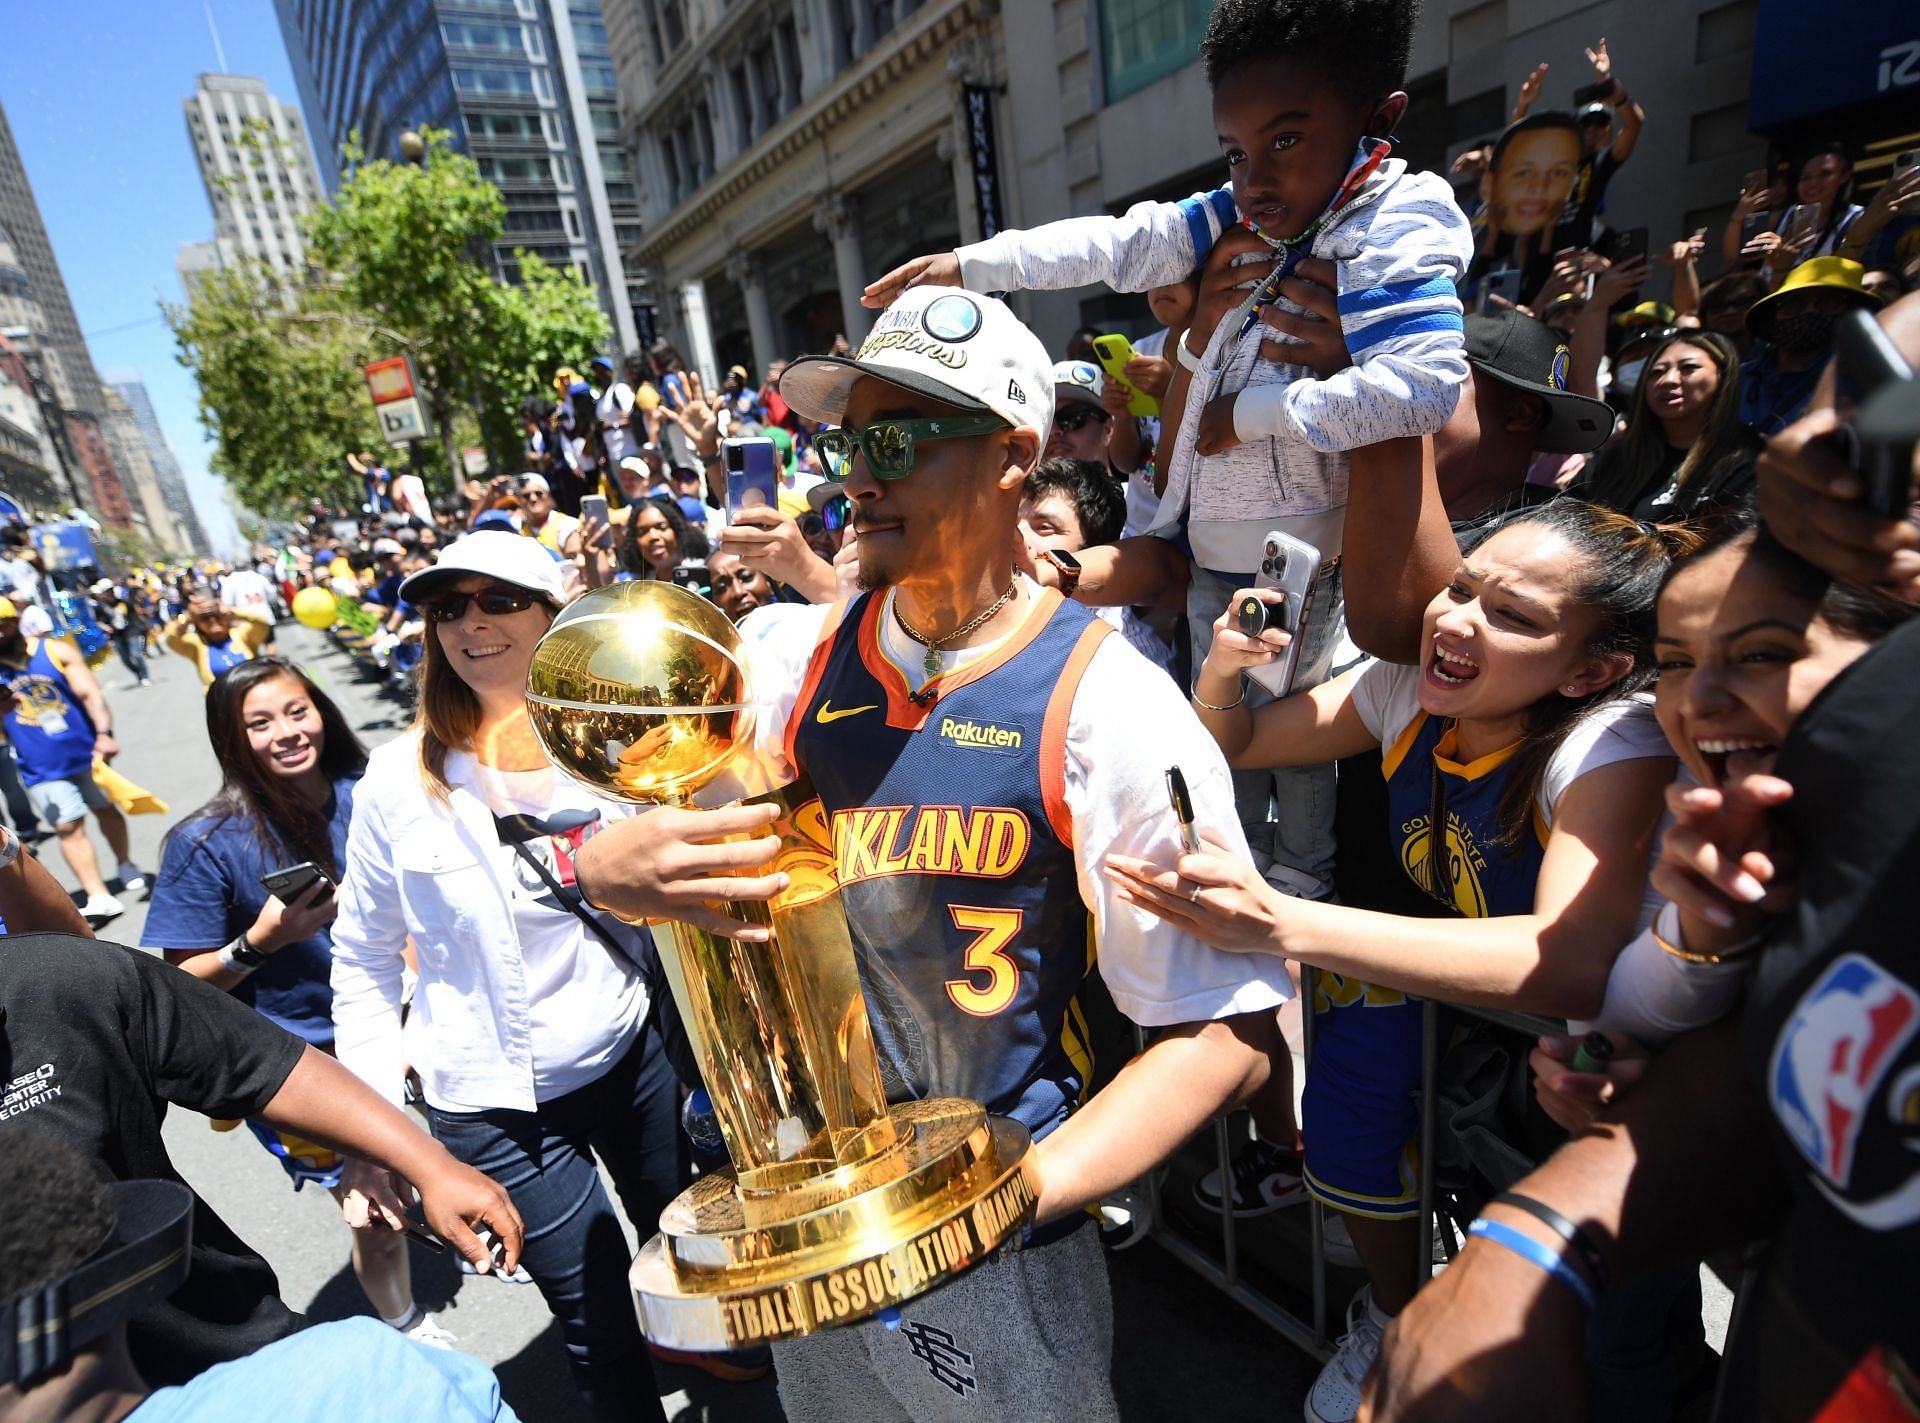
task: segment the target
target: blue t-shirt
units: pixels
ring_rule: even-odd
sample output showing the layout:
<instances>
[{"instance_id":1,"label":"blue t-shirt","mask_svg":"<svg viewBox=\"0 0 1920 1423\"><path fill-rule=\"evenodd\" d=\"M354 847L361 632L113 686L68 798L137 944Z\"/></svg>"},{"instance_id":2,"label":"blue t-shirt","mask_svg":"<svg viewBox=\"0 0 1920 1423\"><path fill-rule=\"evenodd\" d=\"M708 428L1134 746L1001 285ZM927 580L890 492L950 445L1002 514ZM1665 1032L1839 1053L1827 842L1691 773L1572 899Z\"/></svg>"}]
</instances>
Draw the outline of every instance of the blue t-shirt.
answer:
<instances>
[{"instance_id":1,"label":"blue t-shirt","mask_svg":"<svg viewBox=\"0 0 1920 1423\"><path fill-rule=\"evenodd\" d=\"M278 1423L340 1423L376 1419L430 1419L440 1423L518 1423L517 1415L501 1397L497 1379L486 1365L471 1355L419 1345L379 1321L362 1317L315 1325L241 1358L209 1369L184 1386L157 1389L127 1417L130 1423L253 1423L266 1412Z\"/></svg>"},{"instance_id":2,"label":"blue t-shirt","mask_svg":"<svg viewBox=\"0 0 1920 1423\"><path fill-rule=\"evenodd\" d=\"M223 946L252 926L268 898L260 877L295 862L294 854L274 855L270 864L257 845L251 822L237 818L223 821L199 811L168 833L141 941L142 947L201 950ZM316 1046L332 1048L331 929L324 925L316 935L287 945L232 990L234 996L250 1004L275 1023ZM334 864L343 865L356 777L335 780L333 804L327 809Z\"/></svg>"}]
</instances>

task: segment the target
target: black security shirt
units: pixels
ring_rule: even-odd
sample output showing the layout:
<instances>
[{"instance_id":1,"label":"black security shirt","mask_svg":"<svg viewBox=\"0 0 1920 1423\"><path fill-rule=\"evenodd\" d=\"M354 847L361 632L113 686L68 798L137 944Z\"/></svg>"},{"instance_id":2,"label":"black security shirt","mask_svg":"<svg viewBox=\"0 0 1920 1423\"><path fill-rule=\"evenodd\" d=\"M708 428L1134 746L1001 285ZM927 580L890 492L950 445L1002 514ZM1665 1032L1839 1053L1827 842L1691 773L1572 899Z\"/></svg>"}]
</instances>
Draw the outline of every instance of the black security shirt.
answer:
<instances>
[{"instance_id":1,"label":"black security shirt","mask_svg":"<svg viewBox=\"0 0 1920 1423\"><path fill-rule=\"evenodd\" d=\"M168 1102L224 1119L255 1115L279 1092L304 1048L302 1042L235 999L153 956L113 944L65 935L0 936L0 1151L19 1149L8 1140L24 1124L59 1137L95 1160L115 1180L180 1179L160 1133ZM154 1385L183 1382L212 1364L235 1358L296 1330L304 1322L281 1302L273 1270L196 1196L191 1274L178 1293L137 1322L129 1335L143 1376Z\"/></svg>"},{"instance_id":2,"label":"black security shirt","mask_svg":"<svg viewBox=\"0 0 1920 1423\"><path fill-rule=\"evenodd\" d=\"M1775 768L1796 790L1781 816L1799 855L1800 899L1760 954L1746 1019L1748 1064L1763 1095L1795 1191L1791 1213L1728 1351L1730 1396L1720 1414L1728 1419L1810 1420L1874 1344L1920 1367L1920 946L1915 927L1914 889L1920 882L1920 751L1911 735L1920 691L1920 622L1894 633L1830 685L1795 725Z\"/></svg>"}]
</instances>

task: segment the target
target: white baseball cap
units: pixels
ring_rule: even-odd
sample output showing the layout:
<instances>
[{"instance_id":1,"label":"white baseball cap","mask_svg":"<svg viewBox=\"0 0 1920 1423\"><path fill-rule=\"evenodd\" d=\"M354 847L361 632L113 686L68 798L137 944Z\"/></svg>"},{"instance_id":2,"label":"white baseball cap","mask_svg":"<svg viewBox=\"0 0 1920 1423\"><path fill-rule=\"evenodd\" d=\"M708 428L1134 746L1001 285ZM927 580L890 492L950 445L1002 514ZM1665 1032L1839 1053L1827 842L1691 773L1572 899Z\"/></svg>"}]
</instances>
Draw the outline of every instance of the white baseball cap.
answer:
<instances>
[{"instance_id":1,"label":"white baseball cap","mask_svg":"<svg viewBox=\"0 0 1920 1423\"><path fill-rule=\"evenodd\" d=\"M372 551L376 556L389 555L402 555L405 551L404 547L396 540L389 538L379 538L373 542Z\"/></svg>"},{"instance_id":2,"label":"white baseball cap","mask_svg":"<svg viewBox=\"0 0 1920 1423\"><path fill-rule=\"evenodd\" d=\"M411 574L400 586L400 598L415 605L462 577L477 574L548 597L557 604L565 601L561 565L547 548L535 540L502 530L484 530L467 534L443 548L434 566Z\"/></svg>"},{"instance_id":3,"label":"white baseball cap","mask_svg":"<svg viewBox=\"0 0 1920 1423\"><path fill-rule=\"evenodd\" d=\"M811 356L794 360L782 373L775 387L792 408L808 419L835 425L843 424L850 391L867 375L968 411L996 414L1013 426L1034 429L1043 444L1051 427L1054 404L1052 363L1041 341L999 299L952 287L925 285L910 288L882 313L853 357Z\"/></svg>"},{"instance_id":4,"label":"white baseball cap","mask_svg":"<svg viewBox=\"0 0 1920 1423\"><path fill-rule=\"evenodd\" d=\"M1077 360L1057 362L1053 367L1056 403L1068 400L1100 406L1104 385L1104 375L1099 367L1090 362Z\"/></svg>"}]
</instances>

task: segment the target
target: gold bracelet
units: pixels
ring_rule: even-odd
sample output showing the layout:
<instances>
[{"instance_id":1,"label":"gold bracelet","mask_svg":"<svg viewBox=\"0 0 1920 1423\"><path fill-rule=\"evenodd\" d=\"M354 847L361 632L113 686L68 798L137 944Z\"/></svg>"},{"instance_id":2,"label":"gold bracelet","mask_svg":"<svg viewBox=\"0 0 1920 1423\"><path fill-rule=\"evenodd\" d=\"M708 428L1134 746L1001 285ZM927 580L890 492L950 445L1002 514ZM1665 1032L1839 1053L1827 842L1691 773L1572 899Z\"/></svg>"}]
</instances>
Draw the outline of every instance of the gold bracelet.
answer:
<instances>
[{"instance_id":1,"label":"gold bracelet","mask_svg":"<svg viewBox=\"0 0 1920 1423\"><path fill-rule=\"evenodd\" d=\"M1245 694L1243 685L1240 696L1233 702L1221 705L1217 705L1207 702L1199 697L1196 693L1191 696L1192 703L1205 710L1215 712L1224 712L1239 708L1244 704Z\"/></svg>"},{"instance_id":2,"label":"gold bracelet","mask_svg":"<svg viewBox=\"0 0 1920 1423\"><path fill-rule=\"evenodd\" d=\"M1724 955L1699 953L1688 950L1662 936L1657 929L1650 926L1648 931L1652 936L1657 946L1665 952L1688 963L1704 965L1718 965L1724 961Z\"/></svg>"}]
</instances>

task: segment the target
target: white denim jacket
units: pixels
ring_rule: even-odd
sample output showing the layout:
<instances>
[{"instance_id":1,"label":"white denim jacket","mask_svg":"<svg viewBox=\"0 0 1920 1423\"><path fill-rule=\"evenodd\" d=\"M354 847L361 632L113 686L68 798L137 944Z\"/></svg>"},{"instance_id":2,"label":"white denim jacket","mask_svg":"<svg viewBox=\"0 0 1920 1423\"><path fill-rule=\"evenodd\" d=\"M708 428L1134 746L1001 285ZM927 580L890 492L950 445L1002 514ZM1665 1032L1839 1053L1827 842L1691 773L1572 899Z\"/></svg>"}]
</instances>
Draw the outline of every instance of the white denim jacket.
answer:
<instances>
[{"instance_id":1,"label":"white denim jacket","mask_svg":"<svg viewBox=\"0 0 1920 1423\"><path fill-rule=\"evenodd\" d=\"M464 784L474 773L472 757L452 752L446 769L453 788L444 802L430 794L420 772L418 731L376 748L356 794L333 938L332 984L337 1057L352 1071L396 1104L402 1099L402 950L411 936L420 974L407 1039L429 1103L446 1111L536 1108L536 1055L549 1097L602 1074L625 1051L645 1018L648 1000L640 970L580 926L571 952L542 963L544 986L536 1003L511 907L511 889L491 808ZM596 806L608 823L633 812L556 780L556 800ZM632 929L602 914L599 920L624 943L638 944Z\"/></svg>"}]
</instances>

